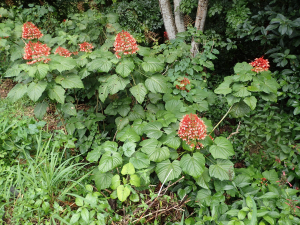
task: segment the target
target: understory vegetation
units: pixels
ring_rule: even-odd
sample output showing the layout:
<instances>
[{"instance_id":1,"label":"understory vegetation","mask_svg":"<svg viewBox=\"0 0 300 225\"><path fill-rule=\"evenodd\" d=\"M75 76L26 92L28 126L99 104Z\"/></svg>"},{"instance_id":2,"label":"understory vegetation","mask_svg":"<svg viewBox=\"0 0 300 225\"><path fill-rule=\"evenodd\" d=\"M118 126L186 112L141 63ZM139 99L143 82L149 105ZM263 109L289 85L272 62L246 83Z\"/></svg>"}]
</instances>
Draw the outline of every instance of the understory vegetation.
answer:
<instances>
[{"instance_id":1,"label":"understory vegetation","mask_svg":"<svg viewBox=\"0 0 300 225\"><path fill-rule=\"evenodd\" d=\"M186 31L177 34L176 39L169 40L165 31L158 0L70 1L7 1L0 3L0 216L0 224L77 224L102 225L109 224L246 225L275 225L300 224L300 141L300 52L300 7L298 1L276 0L269 2L240 0L236 1L210 0L204 33L193 27L198 1L181 0L180 10L184 13ZM192 41L199 44L196 56L190 53Z\"/></svg>"}]
</instances>

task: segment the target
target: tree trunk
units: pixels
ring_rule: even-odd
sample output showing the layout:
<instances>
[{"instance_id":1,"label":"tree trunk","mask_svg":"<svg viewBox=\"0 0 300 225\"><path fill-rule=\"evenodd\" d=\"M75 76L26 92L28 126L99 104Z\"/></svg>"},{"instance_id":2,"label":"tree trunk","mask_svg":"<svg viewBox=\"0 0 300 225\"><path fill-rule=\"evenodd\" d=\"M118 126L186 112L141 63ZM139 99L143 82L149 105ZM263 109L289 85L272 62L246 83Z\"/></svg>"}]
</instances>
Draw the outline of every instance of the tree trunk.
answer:
<instances>
[{"instance_id":1,"label":"tree trunk","mask_svg":"<svg viewBox=\"0 0 300 225\"><path fill-rule=\"evenodd\" d=\"M161 11L163 18L165 29L167 33L169 39L175 39L176 35L176 29L174 19L172 12L171 7L169 0L159 0L159 3Z\"/></svg>"},{"instance_id":2,"label":"tree trunk","mask_svg":"<svg viewBox=\"0 0 300 225\"><path fill-rule=\"evenodd\" d=\"M185 27L183 17L183 15L180 11L180 4L182 0L174 0L174 9L175 21L176 27L178 32L183 32L185 31Z\"/></svg>"},{"instance_id":3,"label":"tree trunk","mask_svg":"<svg viewBox=\"0 0 300 225\"><path fill-rule=\"evenodd\" d=\"M207 13L208 5L208 0L199 0L198 3L197 13L195 23L195 28L203 32L204 30L205 21ZM194 41L194 37L191 44L192 46L191 50L192 58L193 56L194 58L198 51L199 44Z\"/></svg>"}]
</instances>

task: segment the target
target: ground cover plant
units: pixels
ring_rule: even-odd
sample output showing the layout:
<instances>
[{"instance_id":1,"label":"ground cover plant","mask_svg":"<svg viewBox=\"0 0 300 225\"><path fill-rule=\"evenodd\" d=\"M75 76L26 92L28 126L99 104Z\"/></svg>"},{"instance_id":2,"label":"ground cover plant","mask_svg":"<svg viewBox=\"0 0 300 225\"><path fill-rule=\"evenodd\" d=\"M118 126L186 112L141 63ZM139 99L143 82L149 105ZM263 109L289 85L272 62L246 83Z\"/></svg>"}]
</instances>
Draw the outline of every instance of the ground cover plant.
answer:
<instances>
[{"instance_id":1,"label":"ground cover plant","mask_svg":"<svg viewBox=\"0 0 300 225\"><path fill-rule=\"evenodd\" d=\"M100 0L94 4L90 3L90 9L79 8L61 19L59 10L47 4L39 6L0 8L0 27L1 67L3 84L9 79L13 84L5 99L1 99L0 108L0 175L0 186L3 191L0 196L0 221L9 224L234 224L300 224L299 179L300 127L298 109L299 92L296 81L299 77L298 54L285 50L284 56L272 49L271 61L261 53L247 49L247 60L238 60L222 68L224 51L230 54L240 45L234 35L249 42L256 32L252 31L245 36L246 29L242 22L248 15L247 4L235 3L227 9L227 29L225 35L217 29L203 32L189 25L173 39L160 43L156 41L151 47L143 38L144 31L157 26L157 13L151 22L135 25L138 15L131 18L127 14L136 1L117 3L106 6ZM279 15L271 14L269 31L279 30L282 40L289 38L297 45L296 33L298 20L296 12L289 20ZM183 11L193 13L193 5L183 1L181 6ZM216 0L208 13L212 18L218 11ZM19 112L22 107L30 109L30 117L21 116ZM243 18L238 18L233 9L244 8ZM197 54L191 53L191 47L197 41ZM273 47L276 38L272 37L268 47ZM255 17L247 24L254 27ZM285 60L290 60L290 68L286 68ZM120 21L123 16L129 19ZM121 9L122 4L129 7Z\"/></svg>"}]
</instances>

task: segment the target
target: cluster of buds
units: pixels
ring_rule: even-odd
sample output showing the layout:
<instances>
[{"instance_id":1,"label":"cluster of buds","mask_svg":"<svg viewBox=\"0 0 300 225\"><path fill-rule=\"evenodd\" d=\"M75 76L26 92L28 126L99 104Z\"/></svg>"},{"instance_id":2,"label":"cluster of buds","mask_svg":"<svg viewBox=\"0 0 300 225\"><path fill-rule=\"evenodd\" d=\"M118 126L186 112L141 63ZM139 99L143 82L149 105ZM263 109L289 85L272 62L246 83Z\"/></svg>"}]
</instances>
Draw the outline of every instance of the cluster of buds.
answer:
<instances>
[{"instance_id":1,"label":"cluster of buds","mask_svg":"<svg viewBox=\"0 0 300 225\"><path fill-rule=\"evenodd\" d=\"M267 186L267 183L269 181L265 178L261 178L262 182L261 180L261 184Z\"/></svg>"},{"instance_id":2,"label":"cluster of buds","mask_svg":"<svg viewBox=\"0 0 300 225\"><path fill-rule=\"evenodd\" d=\"M59 46L56 50L55 53L55 54L59 54L61 56L66 57L70 57L72 54L70 51L64 48Z\"/></svg>"},{"instance_id":3,"label":"cluster of buds","mask_svg":"<svg viewBox=\"0 0 300 225\"><path fill-rule=\"evenodd\" d=\"M29 64L33 64L37 62L43 61L45 63L49 62L50 60L49 58L45 58L50 55L50 52L51 48L50 48L45 44L43 44L39 42L36 43L29 41L29 43L25 45L24 50L25 51L23 57L26 60L33 60L29 62L26 63Z\"/></svg>"},{"instance_id":4,"label":"cluster of buds","mask_svg":"<svg viewBox=\"0 0 300 225\"><path fill-rule=\"evenodd\" d=\"M284 186L285 184L289 184L290 187L293 187L291 183L289 182L288 181L285 173L284 170L282 176L281 174L281 179L279 181L275 181L279 183L279 186Z\"/></svg>"},{"instance_id":5,"label":"cluster of buds","mask_svg":"<svg viewBox=\"0 0 300 225\"><path fill-rule=\"evenodd\" d=\"M36 39L34 38L38 39L42 37L43 35L39 29L31 22L27 22L23 24L22 31L22 38L27 39Z\"/></svg>"},{"instance_id":6,"label":"cluster of buds","mask_svg":"<svg viewBox=\"0 0 300 225\"><path fill-rule=\"evenodd\" d=\"M259 58L257 58L252 62L248 64L252 65L254 68L251 70L257 73L264 71L268 71L270 66L269 63L270 62L266 59L263 59L263 57Z\"/></svg>"},{"instance_id":7,"label":"cluster of buds","mask_svg":"<svg viewBox=\"0 0 300 225\"><path fill-rule=\"evenodd\" d=\"M135 40L132 35L125 31L119 32L116 36L114 44L114 48L115 54L117 58L121 58L120 53L125 55L132 54L136 53L139 49Z\"/></svg>"},{"instance_id":8,"label":"cluster of buds","mask_svg":"<svg viewBox=\"0 0 300 225\"><path fill-rule=\"evenodd\" d=\"M184 116L180 122L179 126L178 135L182 140L186 141L186 142L191 148L196 147L196 149L200 149L203 145L198 141L203 140L204 140L207 135L207 126L205 125L203 120L199 118L196 114L191 113Z\"/></svg>"},{"instance_id":9,"label":"cluster of buds","mask_svg":"<svg viewBox=\"0 0 300 225\"><path fill-rule=\"evenodd\" d=\"M175 82L176 86L177 89L189 92L190 88L190 84L189 86L190 82L189 79L184 77L185 78L180 78Z\"/></svg>"},{"instance_id":10,"label":"cluster of buds","mask_svg":"<svg viewBox=\"0 0 300 225\"><path fill-rule=\"evenodd\" d=\"M289 201L290 202L285 202L285 204L289 205L293 212L295 213L296 212L296 208L299 209L300 209L300 207L296 205L296 203L298 200L285 199Z\"/></svg>"},{"instance_id":11,"label":"cluster of buds","mask_svg":"<svg viewBox=\"0 0 300 225\"><path fill-rule=\"evenodd\" d=\"M83 42L85 43L79 44L80 50L80 51L87 52L91 52L94 47L93 45L87 42Z\"/></svg>"}]
</instances>

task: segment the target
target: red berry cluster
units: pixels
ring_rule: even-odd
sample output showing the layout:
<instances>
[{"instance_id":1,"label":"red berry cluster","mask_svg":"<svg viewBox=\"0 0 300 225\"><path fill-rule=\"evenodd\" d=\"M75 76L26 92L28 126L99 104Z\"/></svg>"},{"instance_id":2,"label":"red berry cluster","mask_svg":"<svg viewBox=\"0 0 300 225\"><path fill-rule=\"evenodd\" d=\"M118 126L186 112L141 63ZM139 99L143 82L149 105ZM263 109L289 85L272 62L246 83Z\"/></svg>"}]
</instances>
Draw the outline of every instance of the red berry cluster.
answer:
<instances>
[{"instance_id":1,"label":"red berry cluster","mask_svg":"<svg viewBox=\"0 0 300 225\"><path fill-rule=\"evenodd\" d=\"M117 58L121 58L120 53L124 54L124 55L136 53L139 49L135 40L132 35L131 35L127 32L123 30L123 31L117 34L115 40L114 44L114 48L115 54Z\"/></svg>"},{"instance_id":2,"label":"red berry cluster","mask_svg":"<svg viewBox=\"0 0 300 225\"><path fill-rule=\"evenodd\" d=\"M43 35L39 29L31 22L27 22L23 24L22 31L22 38L27 39L33 39L37 38L38 39L42 37Z\"/></svg>"},{"instance_id":3,"label":"red berry cluster","mask_svg":"<svg viewBox=\"0 0 300 225\"><path fill-rule=\"evenodd\" d=\"M93 45L87 42L83 42L85 43L79 44L80 48L80 51L87 52L91 52L94 47Z\"/></svg>"},{"instance_id":4,"label":"red berry cluster","mask_svg":"<svg viewBox=\"0 0 300 225\"><path fill-rule=\"evenodd\" d=\"M184 77L184 78L180 80L181 79L177 80L181 83L178 85L176 85L176 88L180 90L186 90L188 92L190 91L187 89L186 88L187 85L191 83L190 82L189 79Z\"/></svg>"},{"instance_id":5,"label":"red berry cluster","mask_svg":"<svg viewBox=\"0 0 300 225\"><path fill-rule=\"evenodd\" d=\"M248 64L252 65L254 68L251 70L254 71L257 73L264 71L268 71L270 66L269 63L270 62L266 59L263 59L263 57L259 58L257 58L252 62Z\"/></svg>"},{"instance_id":6,"label":"red berry cluster","mask_svg":"<svg viewBox=\"0 0 300 225\"><path fill-rule=\"evenodd\" d=\"M24 50L25 51L23 57L24 59L33 61L27 62L27 64L33 64L37 62L43 61L45 63L49 62L51 60L45 56L49 56L51 48L50 48L45 44L40 43L39 41L36 43L29 41L29 43L25 45Z\"/></svg>"},{"instance_id":7,"label":"red berry cluster","mask_svg":"<svg viewBox=\"0 0 300 225\"><path fill-rule=\"evenodd\" d=\"M59 46L56 50L55 53L55 54L59 54L60 56L69 57L73 54L68 50L64 48Z\"/></svg>"},{"instance_id":8,"label":"red berry cluster","mask_svg":"<svg viewBox=\"0 0 300 225\"><path fill-rule=\"evenodd\" d=\"M204 140L207 135L207 126L205 125L203 120L199 118L196 114L191 113L184 116L180 122L179 126L178 135L182 140L186 141L186 142L191 148L196 147L196 149L200 149L201 146L202 148L202 144L197 140Z\"/></svg>"}]
</instances>

